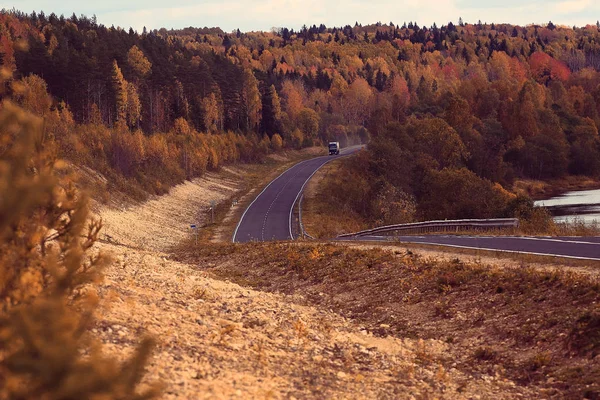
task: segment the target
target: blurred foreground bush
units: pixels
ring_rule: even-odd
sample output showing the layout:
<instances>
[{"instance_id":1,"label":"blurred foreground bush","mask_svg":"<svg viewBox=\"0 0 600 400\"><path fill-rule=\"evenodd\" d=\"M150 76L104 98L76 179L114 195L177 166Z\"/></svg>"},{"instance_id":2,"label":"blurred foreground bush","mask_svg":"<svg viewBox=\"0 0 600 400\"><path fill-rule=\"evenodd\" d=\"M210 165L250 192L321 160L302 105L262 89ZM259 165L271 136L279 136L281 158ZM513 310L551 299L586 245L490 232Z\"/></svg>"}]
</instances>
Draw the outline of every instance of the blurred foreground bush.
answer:
<instances>
[{"instance_id":1,"label":"blurred foreground bush","mask_svg":"<svg viewBox=\"0 0 600 400\"><path fill-rule=\"evenodd\" d=\"M151 343L149 339L144 340L133 357L121 364L103 354L100 345L88 333L97 301L93 287L99 280L101 271L108 263L106 256L90 253L101 227L101 222L88 220L87 199L76 191L71 177L64 168L64 163L55 160L54 145L43 136L43 121L6 100L0 107L0 399L144 399L156 397L159 390L154 387L141 390L139 383L143 375L144 366L150 354Z\"/></svg>"}]
</instances>

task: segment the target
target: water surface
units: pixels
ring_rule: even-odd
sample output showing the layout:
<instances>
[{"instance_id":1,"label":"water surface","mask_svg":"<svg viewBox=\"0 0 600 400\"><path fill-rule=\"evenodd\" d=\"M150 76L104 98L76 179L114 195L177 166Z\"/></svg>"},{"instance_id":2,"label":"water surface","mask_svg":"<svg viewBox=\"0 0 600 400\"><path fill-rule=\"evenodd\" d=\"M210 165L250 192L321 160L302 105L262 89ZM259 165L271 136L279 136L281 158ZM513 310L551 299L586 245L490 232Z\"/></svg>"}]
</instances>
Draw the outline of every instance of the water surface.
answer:
<instances>
[{"instance_id":1,"label":"water surface","mask_svg":"<svg viewBox=\"0 0 600 400\"><path fill-rule=\"evenodd\" d=\"M536 206L545 207L551 212L556 222L570 222L581 221L587 224L595 223L600 223L600 189L588 190L568 192L556 197L550 199L537 201L535 203Z\"/></svg>"}]
</instances>

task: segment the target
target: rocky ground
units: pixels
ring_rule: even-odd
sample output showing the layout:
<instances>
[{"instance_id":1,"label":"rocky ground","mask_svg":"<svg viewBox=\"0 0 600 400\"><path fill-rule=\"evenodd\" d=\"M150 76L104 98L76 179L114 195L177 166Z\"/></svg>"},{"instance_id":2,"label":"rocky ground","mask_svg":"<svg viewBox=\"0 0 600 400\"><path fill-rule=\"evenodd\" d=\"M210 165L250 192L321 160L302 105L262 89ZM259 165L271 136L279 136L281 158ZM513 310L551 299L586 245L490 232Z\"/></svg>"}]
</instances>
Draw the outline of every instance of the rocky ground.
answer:
<instances>
[{"instance_id":1,"label":"rocky ground","mask_svg":"<svg viewBox=\"0 0 600 400\"><path fill-rule=\"evenodd\" d=\"M273 293L253 290L230 282L226 278L216 279L205 270L229 265L238 269L243 267L244 257L210 257L191 263L173 261L170 248L190 236L189 223L205 224L210 201L228 201L238 188L238 181L217 175L209 176L178 186L169 194L137 206L121 207L98 206L97 214L103 218L106 228L104 241L97 244L100 250L112 253L114 261L100 290L103 302L94 331L115 353L126 356L143 335L151 335L158 341L145 381L161 381L165 384L164 398L394 398L532 398L536 393L498 374L471 374L455 368L448 361L448 343L438 340L375 335L351 318L345 318L326 308L307 305L301 295Z\"/></svg>"}]
</instances>

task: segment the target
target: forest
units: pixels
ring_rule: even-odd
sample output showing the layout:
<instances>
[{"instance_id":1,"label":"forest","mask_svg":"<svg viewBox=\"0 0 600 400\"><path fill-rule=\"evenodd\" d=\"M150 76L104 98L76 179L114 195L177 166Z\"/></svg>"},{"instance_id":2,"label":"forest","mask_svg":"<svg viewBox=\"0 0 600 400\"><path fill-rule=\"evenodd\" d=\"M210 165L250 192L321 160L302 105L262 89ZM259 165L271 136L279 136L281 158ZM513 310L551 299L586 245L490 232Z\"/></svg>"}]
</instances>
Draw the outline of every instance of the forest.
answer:
<instances>
[{"instance_id":1,"label":"forest","mask_svg":"<svg viewBox=\"0 0 600 400\"><path fill-rule=\"evenodd\" d=\"M282 27L268 32L225 32L218 28L188 28L180 30L135 30L98 24L95 17L69 17L3 10L0 14L0 61L3 75L8 77L6 96L16 98L22 107L44 117L47 140L56 141L60 156L103 173L112 181L137 188L137 195L165 192L169 187L227 163L260 161L270 152L319 144L336 139L343 145L369 141L368 150L349 166L342 178L357 183L338 197L343 206L382 222L402 222L415 219L510 216L523 200L510 193L515 179L548 180L574 174L600 178L600 23L578 28L549 24L521 26L463 22L427 27L412 23L351 24L344 27L306 26L297 31Z\"/></svg>"}]
</instances>

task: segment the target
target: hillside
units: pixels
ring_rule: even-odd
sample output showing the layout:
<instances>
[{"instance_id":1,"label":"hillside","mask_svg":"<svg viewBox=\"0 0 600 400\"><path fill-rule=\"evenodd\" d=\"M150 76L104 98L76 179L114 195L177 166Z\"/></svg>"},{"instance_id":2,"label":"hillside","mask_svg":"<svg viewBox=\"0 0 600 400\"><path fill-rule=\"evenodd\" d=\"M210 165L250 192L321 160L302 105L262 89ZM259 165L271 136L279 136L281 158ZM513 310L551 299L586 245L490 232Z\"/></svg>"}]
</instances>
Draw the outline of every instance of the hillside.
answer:
<instances>
[{"instance_id":1,"label":"hillside","mask_svg":"<svg viewBox=\"0 0 600 400\"><path fill-rule=\"evenodd\" d=\"M112 184L142 200L149 193L163 194L172 186L231 163L256 162L284 147L300 148L335 140L345 144L371 141L371 151L352 177L363 184L356 189L364 199L360 205L346 204L348 211L357 212L370 222L399 220L380 206L387 202L414 203L414 214L405 217L418 220L435 218L511 216L522 201L512 205L510 192L515 180L528 179L557 182L568 176L587 176L596 182L600 176L600 72L600 29L596 24L578 28L555 25L465 24L421 27L417 23L305 27L298 31L282 28L273 32L223 32L218 29L151 30L140 33L98 24L93 18L4 11L0 16L0 60L8 76L14 76L8 90L26 108L48 119L47 130L58 144L61 155L103 173ZM451 182L455 192L451 197L445 182Z\"/></svg>"},{"instance_id":2,"label":"hillside","mask_svg":"<svg viewBox=\"0 0 600 400\"><path fill-rule=\"evenodd\" d=\"M282 28L273 32L224 32L219 29L158 30L139 32L100 25L94 18L0 11L0 391L2 398L153 398L141 390L161 381L165 398L530 398L537 397L596 398L600 397L598 265L586 264L573 269L456 257L401 247L346 246L319 242L230 244L231 227L255 193L288 164L316 153L330 139L345 145L369 142L366 150L323 171L321 187L336 187L321 204L346 217L336 229L437 218L518 217L527 223L547 224L549 216L534 210L531 198L511 192L515 181L599 181L600 172L600 24L574 28L554 25L464 24L422 27L415 23L305 27L298 31ZM212 204L218 224L208 223ZM84 189L91 188L91 215ZM191 223L201 228L197 238L190 229ZM72 168L86 177L79 181Z\"/></svg>"},{"instance_id":3,"label":"hillside","mask_svg":"<svg viewBox=\"0 0 600 400\"><path fill-rule=\"evenodd\" d=\"M93 329L116 354L124 353L141 333L150 333L160 340L148 369L147 380L163 380L166 384L166 398L227 398L231 396L280 398L315 396L357 398L386 395L396 397L402 393L454 394L464 398L476 393L501 394L518 390L509 382L497 379L472 381L469 375L456 370L447 371L438 360L445 358L446 345L442 341L373 336L353 320L341 317L333 312L304 305L304 297L264 293L216 279L208 269L223 265L242 267L244 260L228 256L225 261L211 257L192 263L172 261L172 244L189 238L188 223L190 213L202 216L197 222L204 225L209 205L206 199L223 202L242 184L216 176L208 176L174 188L169 194L123 211L102 205L99 212L105 223L113 244L101 243L98 248L112 253L115 261L106 274L106 280L99 290L104 300L99 319ZM199 248L211 249L220 246L200 243ZM283 364L287 366L283 371L278 366Z\"/></svg>"}]
</instances>

